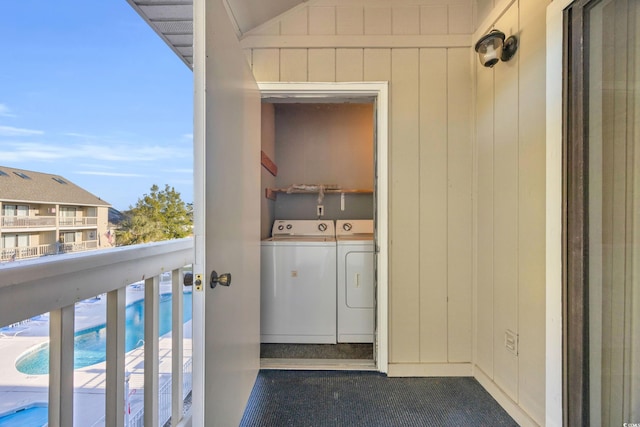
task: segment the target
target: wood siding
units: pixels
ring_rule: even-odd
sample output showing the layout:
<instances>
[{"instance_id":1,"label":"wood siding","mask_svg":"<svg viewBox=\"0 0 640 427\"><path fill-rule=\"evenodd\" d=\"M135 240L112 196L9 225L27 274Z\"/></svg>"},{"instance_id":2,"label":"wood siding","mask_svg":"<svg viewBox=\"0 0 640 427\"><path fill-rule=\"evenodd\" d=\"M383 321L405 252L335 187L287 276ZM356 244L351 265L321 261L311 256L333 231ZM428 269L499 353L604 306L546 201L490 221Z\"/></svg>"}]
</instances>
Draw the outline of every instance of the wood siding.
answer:
<instances>
[{"instance_id":1,"label":"wood siding","mask_svg":"<svg viewBox=\"0 0 640 427\"><path fill-rule=\"evenodd\" d=\"M492 70L475 64L476 88L476 182L477 188L476 307L475 366L480 369L512 400L537 423L544 424L545 366L545 206L545 15L547 3L536 0L521 0L505 11L494 26L509 35L517 34L520 42L518 52L511 61L498 63ZM508 330L518 335L518 354L511 353L505 346L505 334Z\"/></svg>"},{"instance_id":2,"label":"wood siding","mask_svg":"<svg viewBox=\"0 0 640 427\"><path fill-rule=\"evenodd\" d=\"M390 305L390 365L471 363L472 353L472 124L472 92L471 49L467 47L445 47L439 48L286 48L250 49L251 64L257 81L390 81L389 177L390 183L390 275L389 279ZM306 35L317 44L316 36L367 35L448 34L452 31L471 33L471 8L454 8L452 4L414 6L406 4L390 7L382 3L369 7L352 1L333 6L326 2L315 2L312 6L299 9L258 30L267 35ZM432 13L446 18L444 23L433 18ZM305 43L303 37L298 39L298 46Z\"/></svg>"},{"instance_id":3,"label":"wood siding","mask_svg":"<svg viewBox=\"0 0 640 427\"><path fill-rule=\"evenodd\" d=\"M284 14L280 18L270 21L259 27L246 33L243 37L279 35L283 36L296 35L323 36L346 35L368 35L373 36L396 35L472 34L474 27L474 8L470 0L453 0L436 2L425 0L399 1L391 2L383 1L366 3L360 0L348 0L338 2L334 0L318 0L305 7L297 8ZM480 13L487 15L490 5L480 7Z\"/></svg>"},{"instance_id":4,"label":"wood siding","mask_svg":"<svg viewBox=\"0 0 640 427\"><path fill-rule=\"evenodd\" d=\"M389 164L390 236L389 315L390 375L460 375L474 357L474 375L489 379L491 392L505 395L507 406L519 414L518 423L544 425L545 365L545 14L548 1L520 0L502 14L495 10L497 1L451 2L408 1L386 2L381 0L363 7L363 1L347 0L337 5L321 0L287 14L248 34L244 44L256 81L314 81L390 81ZM454 35L468 33L486 16L500 17L495 27L520 37L520 49L513 60L490 69L478 67L470 35L465 45ZM506 350L503 340L508 329L519 336L519 354ZM346 43L349 39L362 41L361 46Z\"/></svg>"}]
</instances>

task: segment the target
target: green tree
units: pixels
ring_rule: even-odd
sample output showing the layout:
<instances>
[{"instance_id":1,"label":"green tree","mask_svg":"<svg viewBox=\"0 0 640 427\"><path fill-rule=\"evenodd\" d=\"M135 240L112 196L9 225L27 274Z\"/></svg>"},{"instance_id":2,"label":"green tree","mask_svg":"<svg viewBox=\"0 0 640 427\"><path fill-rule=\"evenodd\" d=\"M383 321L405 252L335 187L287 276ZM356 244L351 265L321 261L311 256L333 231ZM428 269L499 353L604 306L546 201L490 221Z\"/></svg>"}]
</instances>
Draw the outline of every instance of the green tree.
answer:
<instances>
[{"instance_id":1,"label":"green tree","mask_svg":"<svg viewBox=\"0 0 640 427\"><path fill-rule=\"evenodd\" d=\"M151 188L149 193L138 199L135 207L131 207L125 214L127 218L123 223L121 229L116 232L116 241L119 246L174 239L186 237L192 233L193 215L193 206L182 201L179 193L172 187L166 184L164 190L160 190L158 186L154 184Z\"/></svg>"}]
</instances>

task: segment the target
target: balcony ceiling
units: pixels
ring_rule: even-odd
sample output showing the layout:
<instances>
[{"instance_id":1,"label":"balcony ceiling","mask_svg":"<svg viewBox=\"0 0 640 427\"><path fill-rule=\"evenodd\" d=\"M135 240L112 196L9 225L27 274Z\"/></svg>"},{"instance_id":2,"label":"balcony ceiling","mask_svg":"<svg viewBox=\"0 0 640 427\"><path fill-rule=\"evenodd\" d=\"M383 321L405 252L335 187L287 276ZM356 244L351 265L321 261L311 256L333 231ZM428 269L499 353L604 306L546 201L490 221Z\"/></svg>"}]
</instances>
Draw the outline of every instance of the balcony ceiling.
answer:
<instances>
[{"instance_id":1,"label":"balcony ceiling","mask_svg":"<svg viewBox=\"0 0 640 427\"><path fill-rule=\"evenodd\" d=\"M192 69L193 63L193 0L126 0L159 35L180 58ZM221 0L226 3L232 19L236 25L238 36L264 23L306 0Z\"/></svg>"}]
</instances>

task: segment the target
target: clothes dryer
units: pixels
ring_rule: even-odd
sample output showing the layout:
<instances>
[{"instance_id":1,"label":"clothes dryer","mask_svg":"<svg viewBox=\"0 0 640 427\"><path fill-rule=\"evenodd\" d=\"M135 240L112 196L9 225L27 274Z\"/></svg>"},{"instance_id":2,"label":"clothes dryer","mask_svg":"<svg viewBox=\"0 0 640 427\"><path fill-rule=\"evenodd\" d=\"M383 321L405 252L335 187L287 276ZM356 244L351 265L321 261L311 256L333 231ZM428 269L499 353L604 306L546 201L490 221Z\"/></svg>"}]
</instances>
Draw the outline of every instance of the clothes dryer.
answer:
<instances>
[{"instance_id":1,"label":"clothes dryer","mask_svg":"<svg viewBox=\"0 0 640 427\"><path fill-rule=\"evenodd\" d=\"M375 285L373 220L337 220L336 225L337 257L337 341L341 343L368 343L373 342L375 319L374 301Z\"/></svg>"},{"instance_id":2,"label":"clothes dryer","mask_svg":"<svg viewBox=\"0 0 640 427\"><path fill-rule=\"evenodd\" d=\"M336 246L334 222L330 220L275 220L272 230L272 237L261 242L261 343L313 343L336 344Z\"/></svg>"}]
</instances>

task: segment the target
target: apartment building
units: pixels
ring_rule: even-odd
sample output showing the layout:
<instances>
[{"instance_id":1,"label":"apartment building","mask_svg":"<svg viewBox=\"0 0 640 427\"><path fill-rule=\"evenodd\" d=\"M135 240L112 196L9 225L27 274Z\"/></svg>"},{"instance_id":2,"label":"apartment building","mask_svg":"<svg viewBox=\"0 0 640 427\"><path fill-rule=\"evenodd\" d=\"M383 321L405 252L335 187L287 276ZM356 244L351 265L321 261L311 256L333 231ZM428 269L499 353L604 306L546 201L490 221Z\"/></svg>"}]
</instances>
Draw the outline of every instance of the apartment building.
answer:
<instances>
[{"instance_id":1,"label":"apartment building","mask_svg":"<svg viewBox=\"0 0 640 427\"><path fill-rule=\"evenodd\" d=\"M51 174L0 166L0 262L109 247L115 246L115 236L108 226L108 212L110 204L85 190L63 177Z\"/></svg>"}]
</instances>

